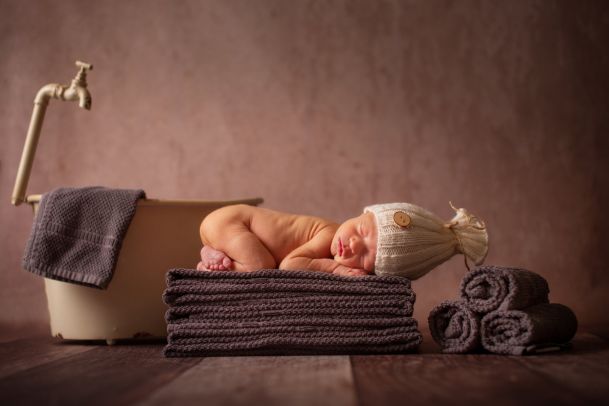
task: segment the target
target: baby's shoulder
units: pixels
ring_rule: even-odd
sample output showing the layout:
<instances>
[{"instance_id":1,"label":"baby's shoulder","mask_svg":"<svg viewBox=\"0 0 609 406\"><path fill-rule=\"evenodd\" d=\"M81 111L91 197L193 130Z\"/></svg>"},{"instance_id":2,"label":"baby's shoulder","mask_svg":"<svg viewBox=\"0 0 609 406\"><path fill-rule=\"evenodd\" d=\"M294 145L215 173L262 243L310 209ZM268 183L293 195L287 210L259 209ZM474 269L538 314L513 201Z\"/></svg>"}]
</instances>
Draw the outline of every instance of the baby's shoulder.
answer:
<instances>
[{"instance_id":1,"label":"baby's shoulder","mask_svg":"<svg viewBox=\"0 0 609 406\"><path fill-rule=\"evenodd\" d=\"M327 234L333 236L339 226L339 224L329 220L319 217L302 215L297 217L295 221L295 226L308 236L309 240L321 234Z\"/></svg>"}]
</instances>

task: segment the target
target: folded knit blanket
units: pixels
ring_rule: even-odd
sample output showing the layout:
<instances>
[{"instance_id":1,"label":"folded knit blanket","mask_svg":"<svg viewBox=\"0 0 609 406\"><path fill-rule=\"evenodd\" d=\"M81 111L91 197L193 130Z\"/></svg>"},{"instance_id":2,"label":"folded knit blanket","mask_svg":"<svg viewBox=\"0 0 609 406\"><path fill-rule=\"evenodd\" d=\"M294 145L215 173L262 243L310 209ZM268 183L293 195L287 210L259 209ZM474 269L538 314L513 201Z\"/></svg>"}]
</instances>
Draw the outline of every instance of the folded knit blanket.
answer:
<instances>
[{"instance_id":1,"label":"folded knit blanket","mask_svg":"<svg viewBox=\"0 0 609 406\"><path fill-rule=\"evenodd\" d=\"M284 295L288 293L315 295L327 293L338 294L364 295L368 296L377 295L381 296L391 294L405 295L414 300L414 294L410 287L410 281L405 278L393 276L374 276L346 277L314 271L283 271L271 269L245 273L241 272L218 272L200 271L189 269L174 269L167 273L167 289L164 295L166 303L171 304L175 297L185 294L201 294L208 295L212 294L263 293L280 293Z\"/></svg>"},{"instance_id":2,"label":"folded knit blanket","mask_svg":"<svg viewBox=\"0 0 609 406\"><path fill-rule=\"evenodd\" d=\"M145 195L142 190L121 190L98 187L60 188L43 195L37 212L26 248L23 260L24 269L44 277L99 288L106 288L112 278L124 236L135 212L137 200Z\"/></svg>"},{"instance_id":3,"label":"folded knit blanket","mask_svg":"<svg viewBox=\"0 0 609 406\"><path fill-rule=\"evenodd\" d=\"M193 315L189 318L168 322L167 329L169 333L181 328L188 328L192 330L199 330L219 328L221 329L237 327L250 327L255 328L273 326L291 326L296 327L309 326L335 330L351 330L363 328L372 329L379 329L392 327L406 323L410 323L411 317L404 318L388 317L376 317L372 318L368 317L320 317L316 316L296 317L258 317L253 319L237 315L230 319L213 319L207 318L202 315Z\"/></svg>"},{"instance_id":4,"label":"folded knit blanket","mask_svg":"<svg viewBox=\"0 0 609 406\"><path fill-rule=\"evenodd\" d=\"M428 322L432 337L441 347L443 353L464 353L474 351L480 347L480 316L471 310L465 302L461 301L446 301L433 308L428 318Z\"/></svg>"},{"instance_id":5,"label":"folded knit blanket","mask_svg":"<svg viewBox=\"0 0 609 406\"><path fill-rule=\"evenodd\" d=\"M550 304L540 304L520 310L500 310L489 313L482 320L482 346L489 351L502 354L519 355L546 351L550 349L562 349L574 336L577 329L577 320L575 314L566 306L555 303Z\"/></svg>"},{"instance_id":6,"label":"folded knit blanket","mask_svg":"<svg viewBox=\"0 0 609 406\"><path fill-rule=\"evenodd\" d=\"M167 288L163 296L170 309L165 313L168 326L168 344L165 350L165 356L294 354L382 353L415 350L422 340L416 321L411 317L415 296L408 279L391 276L375 276L347 277L306 270L298 271L267 270L245 273L219 271L209 272L185 269L173 269L167 273Z\"/></svg>"},{"instance_id":7,"label":"folded knit blanket","mask_svg":"<svg viewBox=\"0 0 609 406\"><path fill-rule=\"evenodd\" d=\"M548 303L549 288L546 280L541 276L533 272L524 269L493 266L482 266L476 268L465 275L460 286L460 296L474 312L485 313L495 310L521 309L538 303Z\"/></svg>"},{"instance_id":8,"label":"folded knit blanket","mask_svg":"<svg viewBox=\"0 0 609 406\"><path fill-rule=\"evenodd\" d=\"M297 326L277 320L271 324L254 327L240 327L236 325L228 325L224 328L201 327L191 326L182 328L173 326L168 336L168 344L165 348L165 356L252 355L279 354L344 354L367 353L389 353L411 351L418 348L423 338L417 328L416 319L406 318L400 323L394 322L394 327L378 328L369 328L364 326L348 329L337 329L332 326L317 326L307 325L305 320L301 320Z\"/></svg>"}]
</instances>

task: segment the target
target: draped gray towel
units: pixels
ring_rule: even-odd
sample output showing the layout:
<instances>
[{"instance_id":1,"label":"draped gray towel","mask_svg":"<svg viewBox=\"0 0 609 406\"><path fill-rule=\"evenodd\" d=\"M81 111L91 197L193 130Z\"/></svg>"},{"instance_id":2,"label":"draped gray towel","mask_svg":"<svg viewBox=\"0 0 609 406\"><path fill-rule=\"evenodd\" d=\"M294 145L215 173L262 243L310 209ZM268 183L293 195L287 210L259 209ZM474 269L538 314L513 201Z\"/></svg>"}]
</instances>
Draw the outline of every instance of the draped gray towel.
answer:
<instances>
[{"instance_id":1,"label":"draped gray towel","mask_svg":"<svg viewBox=\"0 0 609 406\"><path fill-rule=\"evenodd\" d=\"M533 272L524 269L493 266L482 266L476 268L465 275L460 286L460 296L472 310L482 314L495 310L521 309L539 303L548 303L549 288L546 280L541 276Z\"/></svg>"},{"instance_id":2,"label":"draped gray towel","mask_svg":"<svg viewBox=\"0 0 609 406\"><path fill-rule=\"evenodd\" d=\"M441 347L443 353L464 353L474 351L480 347L480 319L479 315L472 311L464 301L444 301L432 309L428 318L428 322L432 337Z\"/></svg>"},{"instance_id":3,"label":"draped gray towel","mask_svg":"<svg viewBox=\"0 0 609 406\"><path fill-rule=\"evenodd\" d=\"M169 308L166 314L168 337L165 355L169 357L186 356L232 355L386 353L415 350L423 340L412 315L415 295L410 286L410 281L402 277L384 276L344 277L312 271L263 270L247 273L215 271L210 272L185 269L173 269L167 273L167 288L163 297Z\"/></svg>"},{"instance_id":4,"label":"draped gray towel","mask_svg":"<svg viewBox=\"0 0 609 406\"><path fill-rule=\"evenodd\" d=\"M32 228L26 247L23 260L23 268L43 277L105 289L112 278L124 236L135 213L137 200L146 196L143 190L122 190L99 187L88 187L84 188L60 188L43 195Z\"/></svg>"},{"instance_id":5,"label":"draped gray towel","mask_svg":"<svg viewBox=\"0 0 609 406\"><path fill-rule=\"evenodd\" d=\"M549 304L540 304L520 310L500 310L489 313L482 320L482 346L489 351L500 354L519 355L530 353L542 352L555 347L558 349L573 338L577 329L577 320L575 314L566 306L555 303Z\"/></svg>"}]
</instances>

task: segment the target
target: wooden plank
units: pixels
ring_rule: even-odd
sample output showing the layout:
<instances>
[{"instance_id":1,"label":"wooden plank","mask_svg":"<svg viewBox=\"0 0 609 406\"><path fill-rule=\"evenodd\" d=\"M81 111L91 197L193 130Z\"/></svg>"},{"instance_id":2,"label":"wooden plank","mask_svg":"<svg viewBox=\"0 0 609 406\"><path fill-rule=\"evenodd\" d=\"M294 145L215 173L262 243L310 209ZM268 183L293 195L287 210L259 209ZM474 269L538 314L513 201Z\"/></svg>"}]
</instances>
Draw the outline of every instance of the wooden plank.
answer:
<instances>
[{"instance_id":1,"label":"wooden plank","mask_svg":"<svg viewBox=\"0 0 609 406\"><path fill-rule=\"evenodd\" d=\"M581 328L578 330L585 332L595 335L600 338L606 341L609 341L609 324L596 324L587 327Z\"/></svg>"},{"instance_id":2,"label":"wooden plank","mask_svg":"<svg viewBox=\"0 0 609 406\"><path fill-rule=\"evenodd\" d=\"M131 404L141 399L160 386L164 385L201 360L198 359L167 359L162 354L162 345L139 344L135 345L98 346L88 351L70 356L10 375L0 380L0 390L3 404L74 404L83 405L110 404L114 405Z\"/></svg>"},{"instance_id":3,"label":"wooden plank","mask_svg":"<svg viewBox=\"0 0 609 406\"><path fill-rule=\"evenodd\" d=\"M578 404L581 399L580 394L568 388L564 388L522 365L513 357L483 354L464 355L431 354L372 356L352 356L353 371L360 405L394 405L415 404L452 405L460 404L477 405L513 405L542 404L567 405Z\"/></svg>"},{"instance_id":4,"label":"wooden plank","mask_svg":"<svg viewBox=\"0 0 609 406\"><path fill-rule=\"evenodd\" d=\"M573 349L565 352L522 357L517 358L518 362L525 367L552 382L558 387L576 391L587 404L606 404L609 399L609 343L595 335L584 333L577 335L573 341Z\"/></svg>"},{"instance_id":5,"label":"wooden plank","mask_svg":"<svg viewBox=\"0 0 609 406\"><path fill-rule=\"evenodd\" d=\"M25 338L34 338L38 337L51 339L50 329L48 325L36 324L18 324L0 323L0 344Z\"/></svg>"},{"instance_id":6,"label":"wooden plank","mask_svg":"<svg viewBox=\"0 0 609 406\"><path fill-rule=\"evenodd\" d=\"M54 361L91 350L94 347L83 345L68 344L48 336L28 339L20 339L9 342L2 343L0 346L0 378L1 378Z\"/></svg>"},{"instance_id":7,"label":"wooden plank","mask_svg":"<svg viewBox=\"0 0 609 406\"><path fill-rule=\"evenodd\" d=\"M279 357L265 356L251 357L222 357L206 358L170 384L156 392L142 402L142 405L190 404L255 405L302 405L329 404L334 406L355 405L356 401L349 360L348 356L283 356Z\"/></svg>"}]
</instances>

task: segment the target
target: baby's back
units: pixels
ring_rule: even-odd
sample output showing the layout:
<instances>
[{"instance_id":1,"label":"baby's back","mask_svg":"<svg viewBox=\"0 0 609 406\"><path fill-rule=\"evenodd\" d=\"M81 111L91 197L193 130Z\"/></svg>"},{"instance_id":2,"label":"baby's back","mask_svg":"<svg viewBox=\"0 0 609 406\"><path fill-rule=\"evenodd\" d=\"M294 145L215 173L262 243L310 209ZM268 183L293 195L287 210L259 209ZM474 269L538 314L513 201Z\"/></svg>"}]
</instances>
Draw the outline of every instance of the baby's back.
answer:
<instances>
[{"instance_id":1,"label":"baby's back","mask_svg":"<svg viewBox=\"0 0 609 406\"><path fill-rule=\"evenodd\" d=\"M249 221L251 230L262 242L267 247L279 264L290 252L308 242L322 229L330 227L334 227L334 231L338 228L338 224L332 222L318 217L290 214L257 207L248 206L250 213Z\"/></svg>"},{"instance_id":2,"label":"baby's back","mask_svg":"<svg viewBox=\"0 0 609 406\"><path fill-rule=\"evenodd\" d=\"M318 217L290 214L258 207L243 205L235 205L222 208L212 213L205 219L204 223L212 222L218 225L222 225L222 232L225 236L237 231L243 226L257 236L275 259L277 265L291 252L309 241L323 229L333 228L333 232L338 228L338 224ZM203 244L210 243L204 239Z\"/></svg>"}]
</instances>

